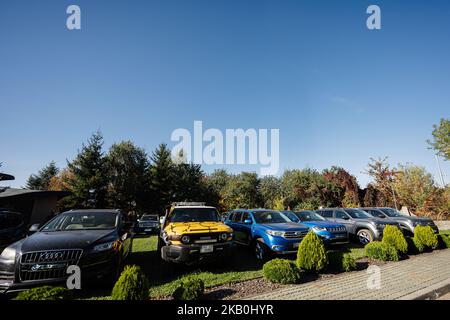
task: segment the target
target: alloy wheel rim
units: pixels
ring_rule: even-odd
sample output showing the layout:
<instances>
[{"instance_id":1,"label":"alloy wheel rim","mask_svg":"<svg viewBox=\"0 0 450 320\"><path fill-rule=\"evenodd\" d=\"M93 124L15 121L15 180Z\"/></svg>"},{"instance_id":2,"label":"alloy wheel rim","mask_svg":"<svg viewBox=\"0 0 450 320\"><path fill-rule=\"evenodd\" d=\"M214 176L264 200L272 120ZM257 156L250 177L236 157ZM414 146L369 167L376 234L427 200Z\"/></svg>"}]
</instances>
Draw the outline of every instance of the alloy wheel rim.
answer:
<instances>
[{"instance_id":1,"label":"alloy wheel rim","mask_svg":"<svg viewBox=\"0 0 450 320\"><path fill-rule=\"evenodd\" d=\"M359 240L362 244L366 244L370 242L370 237L368 233L366 232L360 232L358 236L359 236Z\"/></svg>"}]
</instances>

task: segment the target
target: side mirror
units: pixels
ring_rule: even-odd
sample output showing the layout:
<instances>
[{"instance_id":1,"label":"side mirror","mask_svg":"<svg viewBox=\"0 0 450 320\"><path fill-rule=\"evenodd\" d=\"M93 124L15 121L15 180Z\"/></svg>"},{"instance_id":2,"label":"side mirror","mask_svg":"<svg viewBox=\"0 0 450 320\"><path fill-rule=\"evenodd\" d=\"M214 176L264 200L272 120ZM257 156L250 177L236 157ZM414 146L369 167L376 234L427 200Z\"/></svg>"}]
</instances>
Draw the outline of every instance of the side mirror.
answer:
<instances>
[{"instance_id":1,"label":"side mirror","mask_svg":"<svg viewBox=\"0 0 450 320\"><path fill-rule=\"evenodd\" d=\"M244 224L252 224L252 220L250 219L246 219L245 221L244 219Z\"/></svg>"},{"instance_id":2,"label":"side mirror","mask_svg":"<svg viewBox=\"0 0 450 320\"><path fill-rule=\"evenodd\" d=\"M30 235L38 231L40 226L39 224L33 224L29 229L28 234Z\"/></svg>"},{"instance_id":3,"label":"side mirror","mask_svg":"<svg viewBox=\"0 0 450 320\"><path fill-rule=\"evenodd\" d=\"M343 216L344 221L345 220L349 220L350 218L347 216Z\"/></svg>"}]
</instances>

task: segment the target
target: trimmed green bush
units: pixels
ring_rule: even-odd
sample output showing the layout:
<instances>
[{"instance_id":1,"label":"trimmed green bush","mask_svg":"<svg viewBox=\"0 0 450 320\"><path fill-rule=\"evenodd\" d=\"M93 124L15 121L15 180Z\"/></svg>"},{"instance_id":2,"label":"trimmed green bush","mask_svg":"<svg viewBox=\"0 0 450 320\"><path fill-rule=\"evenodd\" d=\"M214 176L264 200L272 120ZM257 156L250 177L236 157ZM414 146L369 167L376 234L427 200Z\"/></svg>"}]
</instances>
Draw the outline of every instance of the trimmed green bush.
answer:
<instances>
[{"instance_id":1,"label":"trimmed green bush","mask_svg":"<svg viewBox=\"0 0 450 320\"><path fill-rule=\"evenodd\" d=\"M301 272L298 268L294 261L289 260L285 259L273 259L273 260L266 262L263 267L263 274L264 278L271 282L275 283L288 284L294 284L299 282L301 278Z\"/></svg>"},{"instance_id":2,"label":"trimmed green bush","mask_svg":"<svg viewBox=\"0 0 450 320\"><path fill-rule=\"evenodd\" d=\"M400 253L404 254L407 253L408 249L408 244L402 232L397 226L389 225L387 226L386 226L383 232L382 242L392 246Z\"/></svg>"},{"instance_id":3,"label":"trimmed green bush","mask_svg":"<svg viewBox=\"0 0 450 320\"><path fill-rule=\"evenodd\" d=\"M301 242L298 250L296 263L297 263L298 268L309 271L320 271L326 268L328 264L328 259L325 247L321 239L312 231L310 231Z\"/></svg>"},{"instance_id":4,"label":"trimmed green bush","mask_svg":"<svg viewBox=\"0 0 450 320\"><path fill-rule=\"evenodd\" d=\"M172 295L175 300L181 300L185 301L192 300L197 300L201 299L204 293L204 281L199 278L190 274L189 276L183 277L180 282L179 286L175 289Z\"/></svg>"},{"instance_id":5,"label":"trimmed green bush","mask_svg":"<svg viewBox=\"0 0 450 320\"><path fill-rule=\"evenodd\" d=\"M133 266L127 265L121 274L119 278L115 284L111 296L112 300L146 300L148 297L149 286L148 281L146 277L138 266L132 265Z\"/></svg>"},{"instance_id":6,"label":"trimmed green bush","mask_svg":"<svg viewBox=\"0 0 450 320\"><path fill-rule=\"evenodd\" d=\"M344 271L348 272L356 269L356 260L351 254L342 252L343 251L329 251L327 252L329 265L328 265L331 270L340 271Z\"/></svg>"},{"instance_id":7,"label":"trimmed green bush","mask_svg":"<svg viewBox=\"0 0 450 320\"><path fill-rule=\"evenodd\" d=\"M430 226L421 226L419 225L414 228L414 241L416 245L421 246L425 248L436 249L439 245L437 233L436 235L433 230Z\"/></svg>"},{"instance_id":8,"label":"trimmed green bush","mask_svg":"<svg viewBox=\"0 0 450 320\"><path fill-rule=\"evenodd\" d=\"M68 300L72 299L73 295L72 296L72 291L68 289L63 287L41 286L42 287L37 287L20 292L14 300Z\"/></svg>"},{"instance_id":9,"label":"trimmed green bush","mask_svg":"<svg viewBox=\"0 0 450 320\"><path fill-rule=\"evenodd\" d=\"M450 236L443 234L439 234L438 237L439 243L440 243L439 247L442 248L450 248Z\"/></svg>"},{"instance_id":10,"label":"trimmed green bush","mask_svg":"<svg viewBox=\"0 0 450 320\"><path fill-rule=\"evenodd\" d=\"M422 244L417 242L413 237L406 237L406 238L408 245L408 254L415 255L413 254L417 254L423 252L424 248Z\"/></svg>"},{"instance_id":11,"label":"trimmed green bush","mask_svg":"<svg viewBox=\"0 0 450 320\"><path fill-rule=\"evenodd\" d=\"M369 258L376 259L384 261L397 261L399 260L399 256L397 250L392 246L388 244L378 241L374 241L370 243L369 243L365 246L365 250L366 254Z\"/></svg>"}]
</instances>

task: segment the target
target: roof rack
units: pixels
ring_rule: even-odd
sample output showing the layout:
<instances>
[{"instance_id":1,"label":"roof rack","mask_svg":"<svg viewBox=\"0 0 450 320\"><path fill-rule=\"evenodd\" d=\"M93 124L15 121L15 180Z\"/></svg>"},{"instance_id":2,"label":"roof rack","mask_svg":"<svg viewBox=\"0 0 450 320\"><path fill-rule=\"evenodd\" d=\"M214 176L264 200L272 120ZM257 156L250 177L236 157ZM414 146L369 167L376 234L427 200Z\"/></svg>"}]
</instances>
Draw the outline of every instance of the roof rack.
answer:
<instances>
[{"instance_id":1,"label":"roof rack","mask_svg":"<svg viewBox=\"0 0 450 320\"><path fill-rule=\"evenodd\" d=\"M174 202L173 201L172 206L205 206L206 204L206 202Z\"/></svg>"}]
</instances>

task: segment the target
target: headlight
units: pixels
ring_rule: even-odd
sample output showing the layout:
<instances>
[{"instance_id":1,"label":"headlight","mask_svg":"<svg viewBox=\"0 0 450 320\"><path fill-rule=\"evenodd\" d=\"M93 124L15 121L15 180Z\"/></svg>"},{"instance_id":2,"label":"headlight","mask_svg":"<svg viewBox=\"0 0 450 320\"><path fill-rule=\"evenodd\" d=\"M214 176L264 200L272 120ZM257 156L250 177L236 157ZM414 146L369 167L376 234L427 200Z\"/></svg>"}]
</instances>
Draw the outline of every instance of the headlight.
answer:
<instances>
[{"instance_id":1,"label":"headlight","mask_svg":"<svg viewBox=\"0 0 450 320\"><path fill-rule=\"evenodd\" d=\"M109 250L114 248L115 241L111 241L113 242L109 242L101 244L94 246L93 251L98 251L96 252L103 251Z\"/></svg>"},{"instance_id":2,"label":"headlight","mask_svg":"<svg viewBox=\"0 0 450 320\"><path fill-rule=\"evenodd\" d=\"M282 231L276 231L270 230L266 230L266 233L273 236L280 236L280 237L284 236L284 232Z\"/></svg>"},{"instance_id":3,"label":"headlight","mask_svg":"<svg viewBox=\"0 0 450 320\"><path fill-rule=\"evenodd\" d=\"M222 240L226 240L228 238L228 234L227 233L223 233L220 235L220 239Z\"/></svg>"},{"instance_id":4,"label":"headlight","mask_svg":"<svg viewBox=\"0 0 450 320\"><path fill-rule=\"evenodd\" d=\"M3 260L15 260L16 252L16 250L12 248L8 247L4 249L0 256Z\"/></svg>"},{"instance_id":5,"label":"headlight","mask_svg":"<svg viewBox=\"0 0 450 320\"><path fill-rule=\"evenodd\" d=\"M319 226L315 226L311 228L313 229L312 230L316 232L324 231L328 230L326 228L318 227Z\"/></svg>"},{"instance_id":6,"label":"headlight","mask_svg":"<svg viewBox=\"0 0 450 320\"><path fill-rule=\"evenodd\" d=\"M190 241L190 237L187 235L185 235L181 237L181 241L184 243L189 243Z\"/></svg>"}]
</instances>

